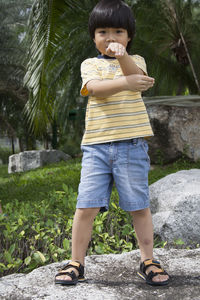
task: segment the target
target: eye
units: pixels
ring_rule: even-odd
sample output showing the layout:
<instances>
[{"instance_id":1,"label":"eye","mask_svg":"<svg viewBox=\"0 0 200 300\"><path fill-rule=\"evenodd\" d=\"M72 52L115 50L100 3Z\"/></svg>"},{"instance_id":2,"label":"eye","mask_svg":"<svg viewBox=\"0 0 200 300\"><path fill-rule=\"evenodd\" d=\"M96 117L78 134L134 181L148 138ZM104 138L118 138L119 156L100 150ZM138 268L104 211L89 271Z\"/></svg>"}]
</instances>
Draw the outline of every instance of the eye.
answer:
<instances>
[{"instance_id":1,"label":"eye","mask_svg":"<svg viewBox=\"0 0 200 300\"><path fill-rule=\"evenodd\" d=\"M117 29L116 32L118 33L122 33L124 31L121 29Z\"/></svg>"},{"instance_id":2,"label":"eye","mask_svg":"<svg viewBox=\"0 0 200 300\"><path fill-rule=\"evenodd\" d=\"M104 30L99 31L100 34L105 34L107 32Z\"/></svg>"}]
</instances>

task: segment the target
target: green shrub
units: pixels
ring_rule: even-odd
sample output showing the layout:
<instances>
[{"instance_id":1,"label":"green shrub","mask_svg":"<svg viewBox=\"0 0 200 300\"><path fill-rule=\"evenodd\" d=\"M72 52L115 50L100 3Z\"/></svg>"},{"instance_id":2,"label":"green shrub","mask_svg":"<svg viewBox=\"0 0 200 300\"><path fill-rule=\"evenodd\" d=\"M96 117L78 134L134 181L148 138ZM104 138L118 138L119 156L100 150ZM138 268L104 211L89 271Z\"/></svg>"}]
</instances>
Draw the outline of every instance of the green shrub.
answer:
<instances>
[{"instance_id":1,"label":"green shrub","mask_svg":"<svg viewBox=\"0 0 200 300\"><path fill-rule=\"evenodd\" d=\"M0 269L1 275L4 275L19 271L24 272L30 271L37 267L49 263L69 259L71 255L71 236L73 217L75 209L77 194L71 187L63 184L63 190L50 192L48 198L39 202L20 202L16 199L4 206L7 216L0 215ZM130 216L117 206L118 198L116 191L113 190L111 206L109 212L99 213L94 222L94 228L92 238L88 252L90 254L116 253L133 250L136 244L135 239L135 233L131 223Z\"/></svg>"},{"instance_id":2,"label":"green shrub","mask_svg":"<svg viewBox=\"0 0 200 300\"><path fill-rule=\"evenodd\" d=\"M4 148L0 147L0 159L2 160L3 164L8 164L10 154L11 156L12 154L12 150L11 152L10 148Z\"/></svg>"}]
</instances>

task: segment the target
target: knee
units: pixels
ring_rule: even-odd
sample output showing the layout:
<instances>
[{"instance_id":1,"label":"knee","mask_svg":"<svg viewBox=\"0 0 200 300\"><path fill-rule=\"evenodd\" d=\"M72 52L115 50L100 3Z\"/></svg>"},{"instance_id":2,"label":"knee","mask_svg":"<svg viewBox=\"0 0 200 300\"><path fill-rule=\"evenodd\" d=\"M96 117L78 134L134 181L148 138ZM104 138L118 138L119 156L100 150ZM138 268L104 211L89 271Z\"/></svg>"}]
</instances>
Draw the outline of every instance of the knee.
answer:
<instances>
[{"instance_id":1,"label":"knee","mask_svg":"<svg viewBox=\"0 0 200 300\"><path fill-rule=\"evenodd\" d=\"M79 216L79 218L84 219L94 219L98 213L100 209L101 208L79 208L76 210L76 214L80 215Z\"/></svg>"},{"instance_id":2,"label":"knee","mask_svg":"<svg viewBox=\"0 0 200 300\"><path fill-rule=\"evenodd\" d=\"M151 215L150 208L145 208L147 209L144 209L136 211L131 211L130 213L132 217L146 217Z\"/></svg>"}]
</instances>

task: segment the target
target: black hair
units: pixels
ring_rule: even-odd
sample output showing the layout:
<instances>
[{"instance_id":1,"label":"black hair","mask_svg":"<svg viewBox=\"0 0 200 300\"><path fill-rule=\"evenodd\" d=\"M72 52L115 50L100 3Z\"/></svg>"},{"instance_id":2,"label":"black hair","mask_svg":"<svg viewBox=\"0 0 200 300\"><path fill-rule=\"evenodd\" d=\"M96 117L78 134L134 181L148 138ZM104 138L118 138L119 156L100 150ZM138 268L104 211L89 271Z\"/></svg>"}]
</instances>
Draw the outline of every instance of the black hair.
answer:
<instances>
[{"instance_id":1,"label":"black hair","mask_svg":"<svg viewBox=\"0 0 200 300\"><path fill-rule=\"evenodd\" d=\"M131 9L126 3L121 0L100 0L98 4L94 7L90 15L89 20L89 32L92 39L94 39L95 35L95 30L98 28L112 27L115 28L123 28L127 30L130 40L127 45L127 52L129 52L130 51L131 43L135 33L135 20Z\"/></svg>"}]
</instances>

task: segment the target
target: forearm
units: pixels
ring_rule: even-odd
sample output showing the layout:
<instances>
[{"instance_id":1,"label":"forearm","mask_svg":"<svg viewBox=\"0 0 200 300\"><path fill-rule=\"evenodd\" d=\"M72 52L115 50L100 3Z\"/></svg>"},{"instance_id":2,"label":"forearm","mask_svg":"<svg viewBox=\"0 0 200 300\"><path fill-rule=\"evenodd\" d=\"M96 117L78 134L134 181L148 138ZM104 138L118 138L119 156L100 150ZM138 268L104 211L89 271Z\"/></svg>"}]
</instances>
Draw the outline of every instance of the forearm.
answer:
<instances>
[{"instance_id":1,"label":"forearm","mask_svg":"<svg viewBox=\"0 0 200 300\"><path fill-rule=\"evenodd\" d=\"M97 80L92 80L88 82L86 86L88 90L89 94L89 95L102 98L108 97L113 95L114 94L121 92L127 89L127 81L125 76L122 76L122 77L112 80L101 80L103 81Z\"/></svg>"},{"instance_id":2,"label":"forearm","mask_svg":"<svg viewBox=\"0 0 200 300\"><path fill-rule=\"evenodd\" d=\"M127 55L129 54L127 53L122 57L118 58L119 63L122 71L125 76L133 74L139 74L143 75L144 73L135 63L131 57L131 56Z\"/></svg>"},{"instance_id":3,"label":"forearm","mask_svg":"<svg viewBox=\"0 0 200 300\"><path fill-rule=\"evenodd\" d=\"M119 78L111 80L93 80L89 81L86 85L89 95L101 98L105 98L113 95L120 92L127 90L135 92L140 92L145 91L152 87L154 84L154 78L139 74L130 74L132 75L123 76Z\"/></svg>"},{"instance_id":4,"label":"forearm","mask_svg":"<svg viewBox=\"0 0 200 300\"><path fill-rule=\"evenodd\" d=\"M107 49L107 55L112 56L110 57L115 57L118 61L120 65L122 71L125 76L135 74L144 75L144 72L137 66L132 58L127 52L125 48L122 44L118 43L110 43Z\"/></svg>"}]
</instances>

